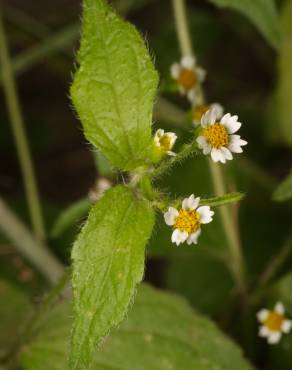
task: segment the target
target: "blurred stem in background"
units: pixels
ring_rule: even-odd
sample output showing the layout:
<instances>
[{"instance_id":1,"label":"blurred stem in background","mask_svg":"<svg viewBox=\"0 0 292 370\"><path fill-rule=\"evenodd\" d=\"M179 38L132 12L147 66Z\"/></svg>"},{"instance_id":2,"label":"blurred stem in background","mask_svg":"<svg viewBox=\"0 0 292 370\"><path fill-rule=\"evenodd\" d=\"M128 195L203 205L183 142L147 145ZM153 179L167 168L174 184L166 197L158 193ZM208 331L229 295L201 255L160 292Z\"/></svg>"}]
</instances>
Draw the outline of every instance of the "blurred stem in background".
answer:
<instances>
[{"instance_id":1,"label":"blurred stem in background","mask_svg":"<svg viewBox=\"0 0 292 370\"><path fill-rule=\"evenodd\" d=\"M51 284L56 283L63 273L63 267L60 263L50 252L43 243L35 238L26 227L7 206L4 201L0 197L0 229L9 239L17 249Z\"/></svg>"},{"instance_id":2,"label":"blurred stem in background","mask_svg":"<svg viewBox=\"0 0 292 370\"><path fill-rule=\"evenodd\" d=\"M39 197L32 161L21 112L19 101L17 94L13 73L7 45L4 25L2 19L2 10L0 4L0 56L3 85L5 95L11 123L16 145L26 193L32 225L36 238L43 241L45 238L45 232Z\"/></svg>"},{"instance_id":3,"label":"blurred stem in background","mask_svg":"<svg viewBox=\"0 0 292 370\"><path fill-rule=\"evenodd\" d=\"M79 25L74 23L65 27L59 31L45 38L41 43L26 50L14 58L11 62L11 67L15 75L19 74L35 64L40 60L44 59L48 56L58 51L62 51L63 53L65 47L73 43L76 39L79 33ZM3 75L0 79L0 81L3 80Z\"/></svg>"},{"instance_id":4,"label":"blurred stem in background","mask_svg":"<svg viewBox=\"0 0 292 370\"><path fill-rule=\"evenodd\" d=\"M224 230L232 259L231 266L231 270L235 278L239 292L243 293L246 289L245 284L245 269L237 230L237 226L231 216L230 207L224 206L226 207L220 207L220 213ZM172 0L177 34L182 56L194 55L190 35L186 12L185 0ZM219 164L213 163L211 159L208 160L213 185L216 196L220 196L226 193L226 189L223 176L222 170ZM204 95L201 87L199 90L199 104L204 104Z\"/></svg>"}]
</instances>

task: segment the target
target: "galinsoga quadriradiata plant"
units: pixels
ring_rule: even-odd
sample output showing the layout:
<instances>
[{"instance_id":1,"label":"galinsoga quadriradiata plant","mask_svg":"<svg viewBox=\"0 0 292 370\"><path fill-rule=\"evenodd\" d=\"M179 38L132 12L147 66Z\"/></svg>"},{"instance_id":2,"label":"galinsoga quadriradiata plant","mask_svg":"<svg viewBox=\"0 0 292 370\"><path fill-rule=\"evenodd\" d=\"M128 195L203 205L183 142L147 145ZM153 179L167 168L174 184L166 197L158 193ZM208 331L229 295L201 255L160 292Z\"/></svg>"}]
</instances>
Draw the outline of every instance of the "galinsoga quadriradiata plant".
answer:
<instances>
[{"instance_id":1,"label":"galinsoga quadriradiata plant","mask_svg":"<svg viewBox=\"0 0 292 370\"><path fill-rule=\"evenodd\" d=\"M70 90L73 107L82 125L85 136L96 152L101 174L85 200L66 214L52 231L53 239L66 225L67 219L90 210L72 248L72 265L44 300L24 329L22 338L15 341L12 350L0 357L5 370L21 367L25 370L212 370L253 370L254 343L259 335L269 344L274 345L288 338L292 327L290 301L283 302L281 292L286 291L286 284L275 286L268 285L282 265L291 248L291 238L280 253L268 266L257 281L248 278L248 271L240 242L237 218L238 204L245 195L231 186L232 191L227 191L228 175L226 168L246 150L247 140L240 135L243 124L237 114L221 104L219 96L214 103L207 101L204 88L208 73L202 67L195 52L188 24L185 0L171 0L177 39L177 61L169 65L169 81L173 100L178 99L186 108L185 113L159 95L159 76L144 38L131 23L124 20L106 0L83 0L82 30L80 48L77 54L77 65ZM220 223L222 242L226 246L224 255L210 250L227 268L232 293L226 315L219 320L223 329L234 325L234 331L243 330L241 343L237 344L229 338L208 318L194 311L183 299L159 291L141 282L144 276L146 247L152 235L152 241L164 226L170 247L168 253L182 253L196 251L208 229L214 227L217 219ZM171 173L174 177L178 176L177 170L184 160L195 162L202 159L201 166L206 167L213 193L208 197L198 191L195 183L189 185L193 190L182 197L175 196L160 185L161 178ZM174 132L160 122L159 112L173 121L172 110L180 111L181 120ZM275 193L275 199L285 198L292 181L288 178ZM264 6L261 1L251 0L246 6ZM58 272L52 282L61 275L62 268L57 264ZM244 333L245 326L254 328L248 333ZM244 14L245 10L237 1L236 5ZM161 221L153 232L157 218ZM65 289L70 280L73 288ZM152 128L154 120L159 123L156 128ZM211 0L220 5L222 0ZM0 202L0 212L5 208ZM8 58L2 53L3 62ZM70 335L70 346L66 342ZM253 15L247 14L255 22Z\"/></svg>"}]
</instances>

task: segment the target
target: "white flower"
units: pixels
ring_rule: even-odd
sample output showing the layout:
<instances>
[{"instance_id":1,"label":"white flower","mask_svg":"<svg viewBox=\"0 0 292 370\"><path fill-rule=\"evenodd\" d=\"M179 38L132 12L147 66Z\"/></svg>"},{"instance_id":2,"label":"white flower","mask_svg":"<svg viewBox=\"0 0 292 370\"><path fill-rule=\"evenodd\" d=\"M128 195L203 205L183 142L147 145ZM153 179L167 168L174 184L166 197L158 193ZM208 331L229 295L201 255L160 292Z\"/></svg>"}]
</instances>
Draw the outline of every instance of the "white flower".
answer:
<instances>
[{"instance_id":1,"label":"white flower","mask_svg":"<svg viewBox=\"0 0 292 370\"><path fill-rule=\"evenodd\" d=\"M154 143L157 148L163 152L171 156L175 156L175 153L171 151L176 141L177 137L176 133L170 132L166 132L165 133L163 129L158 129L155 134L154 139Z\"/></svg>"},{"instance_id":2,"label":"white flower","mask_svg":"<svg viewBox=\"0 0 292 370\"><path fill-rule=\"evenodd\" d=\"M175 208L169 207L168 211L164 214L164 218L167 225L172 226L174 230L171 238L172 242L178 245L186 241L188 245L192 244L197 244L198 237L201 233L201 224L206 224L212 222L212 217L214 213L209 206L202 206L198 207L200 201L200 197L196 197L196 199L193 194L189 197L184 199L182 203L182 207L179 211Z\"/></svg>"},{"instance_id":3,"label":"white flower","mask_svg":"<svg viewBox=\"0 0 292 370\"><path fill-rule=\"evenodd\" d=\"M230 112L223 116L220 121L217 118L217 113L215 109L210 109L202 116L201 123L202 128L200 136L197 139L198 146L203 150L203 154L207 155L211 154L212 161L217 162L226 163L226 160L232 160L233 158L232 152L235 153L242 153L242 149L241 146L247 145L247 141L241 139L240 135L234 135L234 133L238 131L241 126L237 115L231 116Z\"/></svg>"},{"instance_id":4,"label":"white flower","mask_svg":"<svg viewBox=\"0 0 292 370\"><path fill-rule=\"evenodd\" d=\"M218 103L213 103L209 105L207 104L205 104L195 105L192 110L192 122L196 128L200 124L203 114L207 112L210 108L211 109L215 112L216 118L216 120L218 120L223 116L224 108Z\"/></svg>"},{"instance_id":5,"label":"white flower","mask_svg":"<svg viewBox=\"0 0 292 370\"><path fill-rule=\"evenodd\" d=\"M196 66L196 59L192 56L184 56L179 63L174 63L171 67L171 74L172 78L176 80L178 85L179 90L181 94L186 95L191 102L194 102L196 93L196 89L198 84L202 83L205 77L206 73L202 68Z\"/></svg>"},{"instance_id":6,"label":"white flower","mask_svg":"<svg viewBox=\"0 0 292 370\"><path fill-rule=\"evenodd\" d=\"M257 313L257 317L258 321L262 324L259 329L259 337L266 337L269 344L275 344L279 342L283 333L289 333L292 327L292 321L285 317L285 310L283 305L280 301L275 305L274 310L271 311L267 309L262 309Z\"/></svg>"}]
</instances>

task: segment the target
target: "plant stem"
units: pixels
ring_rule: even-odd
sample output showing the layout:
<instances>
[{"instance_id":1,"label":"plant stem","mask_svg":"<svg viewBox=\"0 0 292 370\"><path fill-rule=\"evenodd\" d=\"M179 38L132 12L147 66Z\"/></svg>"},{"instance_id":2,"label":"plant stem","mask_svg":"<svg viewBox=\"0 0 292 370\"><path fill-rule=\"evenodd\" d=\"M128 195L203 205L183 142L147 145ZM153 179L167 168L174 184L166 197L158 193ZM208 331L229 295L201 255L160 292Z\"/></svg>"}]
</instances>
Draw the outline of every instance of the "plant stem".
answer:
<instances>
[{"instance_id":1,"label":"plant stem","mask_svg":"<svg viewBox=\"0 0 292 370\"><path fill-rule=\"evenodd\" d=\"M150 171L148 175L151 180L155 179L159 177L166 172L173 166L177 163L181 161L194 154L198 153L198 149L196 141L192 141L192 142L183 146L181 151L176 154L177 155L171 158L167 158L159 164L159 166L153 170Z\"/></svg>"},{"instance_id":2,"label":"plant stem","mask_svg":"<svg viewBox=\"0 0 292 370\"><path fill-rule=\"evenodd\" d=\"M0 60L2 68L2 74L4 91L8 108L17 150L23 178L32 224L36 237L40 240L44 240L45 234L39 198L31 157L25 131L15 84L10 60L8 50L1 11L1 4L0 7Z\"/></svg>"},{"instance_id":3,"label":"plant stem","mask_svg":"<svg viewBox=\"0 0 292 370\"><path fill-rule=\"evenodd\" d=\"M17 56L12 60L11 65L13 71L15 75L19 74L31 68L40 61L45 59L45 58L58 52L64 50L65 47L71 44L76 40L79 33L79 24L72 24L49 36L40 43L26 50ZM2 75L2 80L4 77Z\"/></svg>"},{"instance_id":4,"label":"plant stem","mask_svg":"<svg viewBox=\"0 0 292 370\"><path fill-rule=\"evenodd\" d=\"M243 257L241 252L241 248L235 223L233 221L232 216L230 211L230 207L224 206L219 208L220 214L224 230L232 259L232 263L231 270L233 273L238 285L238 288L241 292L244 291L244 279L245 275ZM217 196L223 196L226 192L222 171L218 164L214 163L211 159L208 159L209 166L211 173L215 194Z\"/></svg>"},{"instance_id":5,"label":"plant stem","mask_svg":"<svg viewBox=\"0 0 292 370\"><path fill-rule=\"evenodd\" d=\"M27 32L36 36L42 42L22 52L12 60L11 65L15 76L26 71L45 59L58 53L61 53L65 56L69 57L73 55L73 51L64 51L65 48L73 44L77 39L80 31L80 27L79 23L74 22L55 32L56 33L51 33L50 29L18 9L12 7L5 6L4 10L10 19L19 25ZM130 12L132 6L136 9L141 8L148 0L140 1L135 4L131 1L125 0L127 1L117 1L116 8L123 16ZM0 74L0 83L2 82L2 78Z\"/></svg>"},{"instance_id":6,"label":"plant stem","mask_svg":"<svg viewBox=\"0 0 292 370\"><path fill-rule=\"evenodd\" d=\"M260 277L259 280L258 286L261 287L265 286L275 275L283 264L283 263L289 255L291 251L292 247L292 236L290 236L285 242L284 244L277 255L273 257L269 264L268 264L263 272Z\"/></svg>"},{"instance_id":7,"label":"plant stem","mask_svg":"<svg viewBox=\"0 0 292 370\"><path fill-rule=\"evenodd\" d=\"M53 285L63 274L63 268L59 261L54 257L42 242L33 237L29 231L7 206L0 197L0 228L3 232L18 250L31 264L35 266L38 271Z\"/></svg>"},{"instance_id":8,"label":"plant stem","mask_svg":"<svg viewBox=\"0 0 292 370\"><path fill-rule=\"evenodd\" d=\"M189 31L188 22L186 14L186 11L185 0L173 0L173 9L175 17L175 21L177 33L178 38L182 56L192 56L193 54L191 39L189 35Z\"/></svg>"},{"instance_id":9,"label":"plant stem","mask_svg":"<svg viewBox=\"0 0 292 370\"><path fill-rule=\"evenodd\" d=\"M244 262L242 256L241 249L238 236L236 231L236 227L232 219L228 208L224 207L220 207L220 212L222 223L224 229L232 259L231 271L232 271L236 280L238 288L241 292L244 290ZM191 41L186 12L185 0L173 0L173 5L174 13L177 33L182 55L185 56L190 55L194 55ZM209 160L209 166L215 193L216 196L220 196L226 193L224 181L221 169L218 164L216 164ZM200 85L198 88L200 103L204 103L204 94Z\"/></svg>"}]
</instances>

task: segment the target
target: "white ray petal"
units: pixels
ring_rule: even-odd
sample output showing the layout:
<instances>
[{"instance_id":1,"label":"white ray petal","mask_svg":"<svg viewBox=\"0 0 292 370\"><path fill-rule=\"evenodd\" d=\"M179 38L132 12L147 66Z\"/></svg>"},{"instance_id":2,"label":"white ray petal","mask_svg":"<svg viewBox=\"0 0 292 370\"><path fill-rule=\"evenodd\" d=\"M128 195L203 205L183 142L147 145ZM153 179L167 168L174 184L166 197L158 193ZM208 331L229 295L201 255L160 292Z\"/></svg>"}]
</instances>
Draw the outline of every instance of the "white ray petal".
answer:
<instances>
[{"instance_id":1,"label":"white ray petal","mask_svg":"<svg viewBox=\"0 0 292 370\"><path fill-rule=\"evenodd\" d=\"M276 312L281 315L283 315L285 313L285 309L283 303L281 302L277 302L275 305L274 309L275 311Z\"/></svg>"},{"instance_id":2,"label":"white ray petal","mask_svg":"<svg viewBox=\"0 0 292 370\"><path fill-rule=\"evenodd\" d=\"M171 239L173 243L175 243L177 246L184 242L187 238L188 237L188 233L184 231L178 230L180 229L175 229L172 234L172 235Z\"/></svg>"},{"instance_id":3,"label":"white ray petal","mask_svg":"<svg viewBox=\"0 0 292 370\"><path fill-rule=\"evenodd\" d=\"M175 133L171 132L167 132L166 134L170 140L170 150L173 147L177 139L177 135Z\"/></svg>"},{"instance_id":4,"label":"white ray petal","mask_svg":"<svg viewBox=\"0 0 292 370\"><path fill-rule=\"evenodd\" d=\"M194 197L194 193L187 198L184 199L182 203L182 208L185 209L193 210L196 209L200 201L200 197Z\"/></svg>"},{"instance_id":5,"label":"white ray petal","mask_svg":"<svg viewBox=\"0 0 292 370\"><path fill-rule=\"evenodd\" d=\"M203 154L206 155L210 153L212 148L211 147L207 142L205 137L203 136L199 136L196 140L198 144L199 148L203 150Z\"/></svg>"},{"instance_id":6,"label":"white ray petal","mask_svg":"<svg viewBox=\"0 0 292 370\"><path fill-rule=\"evenodd\" d=\"M200 223L205 224L210 223L213 219L214 211L211 210L209 206L202 206L198 208L197 211L200 216Z\"/></svg>"},{"instance_id":7,"label":"white ray petal","mask_svg":"<svg viewBox=\"0 0 292 370\"><path fill-rule=\"evenodd\" d=\"M174 225L177 215L178 217L179 212L175 208L171 207L170 206L168 210L165 214L164 212L164 219L166 224L170 226Z\"/></svg>"},{"instance_id":8,"label":"white ray petal","mask_svg":"<svg viewBox=\"0 0 292 370\"><path fill-rule=\"evenodd\" d=\"M264 326L260 326L258 334L261 337L267 337L271 334L270 333L269 329L266 326L262 325Z\"/></svg>"},{"instance_id":9,"label":"white ray petal","mask_svg":"<svg viewBox=\"0 0 292 370\"><path fill-rule=\"evenodd\" d=\"M199 82L202 83L205 79L206 75L206 71L202 68L201 67L198 67L197 66L196 71L198 78Z\"/></svg>"},{"instance_id":10,"label":"white ray petal","mask_svg":"<svg viewBox=\"0 0 292 370\"><path fill-rule=\"evenodd\" d=\"M270 311L266 309L261 309L257 314L257 318L260 322L264 322L267 318L269 315Z\"/></svg>"},{"instance_id":11,"label":"white ray petal","mask_svg":"<svg viewBox=\"0 0 292 370\"><path fill-rule=\"evenodd\" d=\"M196 90L197 89L193 88L189 90L188 89L187 96L188 100L193 104L195 104L196 98Z\"/></svg>"},{"instance_id":12,"label":"white ray petal","mask_svg":"<svg viewBox=\"0 0 292 370\"><path fill-rule=\"evenodd\" d=\"M181 66L186 69L193 69L196 63L195 57L193 56L188 55L183 57L182 56L181 62Z\"/></svg>"},{"instance_id":13,"label":"white ray petal","mask_svg":"<svg viewBox=\"0 0 292 370\"><path fill-rule=\"evenodd\" d=\"M222 153L220 149L212 148L211 153L211 157L214 162L217 162L226 163L226 160Z\"/></svg>"},{"instance_id":14,"label":"white ray petal","mask_svg":"<svg viewBox=\"0 0 292 370\"><path fill-rule=\"evenodd\" d=\"M187 239L187 244L189 245L193 244L197 244L198 239L201 233L201 229L198 229L197 231L189 235Z\"/></svg>"},{"instance_id":15,"label":"white ray petal","mask_svg":"<svg viewBox=\"0 0 292 370\"><path fill-rule=\"evenodd\" d=\"M231 114L230 113L226 113L221 119L220 123L224 124L225 126L225 124L229 119L231 116Z\"/></svg>"},{"instance_id":16,"label":"white ray petal","mask_svg":"<svg viewBox=\"0 0 292 370\"><path fill-rule=\"evenodd\" d=\"M243 151L244 150L240 147L246 145L247 143L244 139L243 141L239 135L230 135L229 138L230 142L229 140L228 148L231 152L238 153L242 153Z\"/></svg>"},{"instance_id":17,"label":"white ray petal","mask_svg":"<svg viewBox=\"0 0 292 370\"><path fill-rule=\"evenodd\" d=\"M226 119L224 125L226 128L229 134L232 134L238 131L241 126L241 123L237 121L238 117L239 116L233 116L228 119Z\"/></svg>"},{"instance_id":18,"label":"white ray petal","mask_svg":"<svg viewBox=\"0 0 292 370\"><path fill-rule=\"evenodd\" d=\"M288 333L291 331L292 325L292 321L287 319L285 319L282 324L281 330L283 331L281 332Z\"/></svg>"},{"instance_id":19,"label":"white ray petal","mask_svg":"<svg viewBox=\"0 0 292 370\"><path fill-rule=\"evenodd\" d=\"M216 120L219 120L223 115L224 109L222 105L218 103L214 103L210 105L210 108L214 110L216 115Z\"/></svg>"},{"instance_id":20,"label":"white ray petal","mask_svg":"<svg viewBox=\"0 0 292 370\"><path fill-rule=\"evenodd\" d=\"M175 79L178 79L180 75L181 69L181 67L179 63L176 63L172 64L170 69L171 77Z\"/></svg>"},{"instance_id":21,"label":"white ray petal","mask_svg":"<svg viewBox=\"0 0 292 370\"><path fill-rule=\"evenodd\" d=\"M233 156L231 152L228 148L224 147L221 147L220 149L222 153L226 160L232 160L233 158Z\"/></svg>"},{"instance_id":22,"label":"white ray petal","mask_svg":"<svg viewBox=\"0 0 292 370\"><path fill-rule=\"evenodd\" d=\"M274 332L270 332L270 333L267 340L269 344L276 344L280 341L281 337L281 332L280 332L272 331Z\"/></svg>"}]
</instances>

